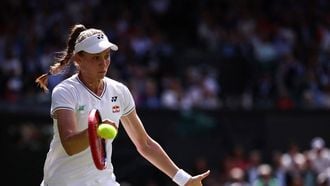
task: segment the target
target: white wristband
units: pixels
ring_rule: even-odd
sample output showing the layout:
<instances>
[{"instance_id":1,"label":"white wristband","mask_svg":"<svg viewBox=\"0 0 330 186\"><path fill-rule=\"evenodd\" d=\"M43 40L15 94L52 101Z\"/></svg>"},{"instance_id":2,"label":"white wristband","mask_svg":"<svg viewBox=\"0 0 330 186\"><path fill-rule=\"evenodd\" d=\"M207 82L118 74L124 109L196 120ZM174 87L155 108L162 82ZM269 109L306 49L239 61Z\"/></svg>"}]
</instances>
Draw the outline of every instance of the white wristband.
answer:
<instances>
[{"instance_id":1,"label":"white wristband","mask_svg":"<svg viewBox=\"0 0 330 186\"><path fill-rule=\"evenodd\" d=\"M180 186L184 186L189 180L192 176L183 170L181 169L179 169L175 175L172 179L172 180Z\"/></svg>"}]
</instances>

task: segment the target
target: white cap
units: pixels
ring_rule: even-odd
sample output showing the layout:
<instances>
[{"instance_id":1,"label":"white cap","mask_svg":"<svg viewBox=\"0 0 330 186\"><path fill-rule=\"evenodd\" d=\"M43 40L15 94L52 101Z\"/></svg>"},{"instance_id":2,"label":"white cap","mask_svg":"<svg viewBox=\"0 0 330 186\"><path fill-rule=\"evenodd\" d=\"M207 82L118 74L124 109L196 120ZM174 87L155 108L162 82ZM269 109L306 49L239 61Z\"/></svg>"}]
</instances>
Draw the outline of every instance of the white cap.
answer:
<instances>
[{"instance_id":1,"label":"white cap","mask_svg":"<svg viewBox=\"0 0 330 186\"><path fill-rule=\"evenodd\" d=\"M99 53L109 48L114 51L116 51L118 50L118 46L110 42L105 34L96 34L86 38L80 42L75 44L75 48L74 53L77 53L81 51L84 51L92 54Z\"/></svg>"}]
</instances>

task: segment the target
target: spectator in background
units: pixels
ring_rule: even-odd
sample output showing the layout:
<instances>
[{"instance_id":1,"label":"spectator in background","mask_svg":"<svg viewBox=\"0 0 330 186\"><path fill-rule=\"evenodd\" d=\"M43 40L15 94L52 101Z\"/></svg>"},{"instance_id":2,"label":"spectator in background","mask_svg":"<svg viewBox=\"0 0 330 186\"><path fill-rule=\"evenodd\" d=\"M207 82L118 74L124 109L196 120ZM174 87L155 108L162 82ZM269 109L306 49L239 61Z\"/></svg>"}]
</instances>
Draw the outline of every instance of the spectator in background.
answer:
<instances>
[{"instance_id":1,"label":"spectator in background","mask_svg":"<svg viewBox=\"0 0 330 186\"><path fill-rule=\"evenodd\" d=\"M1 72L3 79L4 93L4 98L10 102L12 103L16 103L21 100L20 99L22 95L23 86L22 72L23 72L22 68L22 63L18 57L11 50L7 49L6 48L5 58L2 65L0 67Z\"/></svg>"},{"instance_id":2,"label":"spectator in background","mask_svg":"<svg viewBox=\"0 0 330 186\"><path fill-rule=\"evenodd\" d=\"M302 170L302 173L301 173L303 181L303 185L306 186L313 186L317 185L317 176L318 178L317 172L313 169L312 164L310 160L311 159L306 158L306 161Z\"/></svg>"},{"instance_id":3,"label":"spectator in background","mask_svg":"<svg viewBox=\"0 0 330 186\"><path fill-rule=\"evenodd\" d=\"M311 140L311 148L308 152L307 150L307 157L309 160L313 169L315 170L317 174L320 174L326 171L330 166L330 152L328 148L327 148L324 140L320 137L316 137Z\"/></svg>"},{"instance_id":4,"label":"spectator in background","mask_svg":"<svg viewBox=\"0 0 330 186\"><path fill-rule=\"evenodd\" d=\"M229 178L224 184L224 186L249 186L250 184L246 181L245 180L245 174L243 170L241 168L235 167L230 170Z\"/></svg>"},{"instance_id":5,"label":"spectator in background","mask_svg":"<svg viewBox=\"0 0 330 186\"><path fill-rule=\"evenodd\" d=\"M330 184L330 168L327 168L326 170L317 176L317 185L320 186L329 186Z\"/></svg>"},{"instance_id":6,"label":"spectator in background","mask_svg":"<svg viewBox=\"0 0 330 186\"><path fill-rule=\"evenodd\" d=\"M248 163L247 169L246 171L247 179L250 184L254 183L254 182L258 177L259 174L258 169L259 167L262 163L262 156L260 151L258 150L253 150L249 152Z\"/></svg>"},{"instance_id":7,"label":"spectator in background","mask_svg":"<svg viewBox=\"0 0 330 186\"><path fill-rule=\"evenodd\" d=\"M275 73L276 81L276 86L278 90L277 107L282 110L288 110L297 107L300 103L302 93L302 89L304 84L305 70L301 62L298 61L293 54L289 53L288 54L282 55L279 62L278 67Z\"/></svg>"},{"instance_id":8,"label":"spectator in background","mask_svg":"<svg viewBox=\"0 0 330 186\"><path fill-rule=\"evenodd\" d=\"M242 169L244 171L246 171L248 167L248 161L246 155L246 149L244 149L244 146L240 144L236 144L233 148L230 160L230 165L231 163L232 167L238 167Z\"/></svg>"},{"instance_id":9,"label":"spectator in background","mask_svg":"<svg viewBox=\"0 0 330 186\"><path fill-rule=\"evenodd\" d=\"M263 164L258 167L258 179L253 182L252 186L278 186L278 182L276 178L272 175L272 167L269 165L267 164Z\"/></svg>"},{"instance_id":10,"label":"spectator in background","mask_svg":"<svg viewBox=\"0 0 330 186\"><path fill-rule=\"evenodd\" d=\"M278 185L281 186L286 186L287 184L287 173L284 166L283 167L282 156L283 155L282 153L278 151L274 151L272 155L272 164L271 164L273 169L273 173L274 177L278 180Z\"/></svg>"},{"instance_id":11,"label":"spectator in background","mask_svg":"<svg viewBox=\"0 0 330 186\"><path fill-rule=\"evenodd\" d=\"M292 141L289 145L287 152L283 153L281 159L281 163L286 173L286 181L287 185L290 185L296 183L297 181L301 182L301 173L304 167L306 160L306 159L303 153L299 151L301 150L300 149L297 143L293 142Z\"/></svg>"},{"instance_id":12,"label":"spectator in background","mask_svg":"<svg viewBox=\"0 0 330 186\"><path fill-rule=\"evenodd\" d=\"M17 104L17 101L25 98L39 100L40 93L28 86L45 65L44 54L56 51L63 43L65 39L62 34L67 26L78 21L102 26L121 44L123 53L117 56L119 63L114 65L115 77L129 83L132 79L140 78L138 72L130 72L126 67L133 64L143 68L144 74L142 81L152 78L157 86L160 96L165 91L162 78L167 75L181 80L183 92L189 92L181 97L188 105L196 96L189 94L192 87L184 85L188 84L182 75L188 65L202 64L210 67L221 77L214 79L217 85L221 85L221 94L214 95L207 85L198 92L195 87L192 94L200 94L207 100L201 104L192 104L198 108L217 109L219 99L227 109L269 109L279 107L299 109L303 108L324 108L328 109L330 104L329 81L329 23L327 7L329 7L329 1L317 1L313 3L306 1L293 2L275 1L268 2L260 1L247 5L245 1L239 0L235 3L228 1L191 1L188 6L184 3L166 0L159 0L155 1L143 0L139 3L128 1L119 1L108 6L110 2L102 0L94 1L73 1L60 1L66 9L59 11L57 3L47 0L40 4L33 1L4 1L0 7L2 28L0 32L0 69L5 68L6 52L11 51L14 57L23 68L21 74L9 79L5 73L0 74L0 82L9 86L0 88L0 101L11 104ZM143 92L137 92L137 106L146 106L150 100L138 98ZM291 64L283 63L285 56L293 56L295 62ZM283 84L288 84L284 89L291 89L283 91ZM178 26L172 27L174 21ZM187 15L186 7L190 7ZM159 107L167 108L166 104ZM110 11L101 11L105 9Z\"/></svg>"},{"instance_id":13,"label":"spectator in background","mask_svg":"<svg viewBox=\"0 0 330 186\"><path fill-rule=\"evenodd\" d=\"M163 83L163 87L162 88L163 90L161 94L161 103L164 108L168 109L172 109L177 110L182 108L182 102L184 91L184 89L182 85L182 81L180 79L171 77L166 77L162 79Z\"/></svg>"}]
</instances>

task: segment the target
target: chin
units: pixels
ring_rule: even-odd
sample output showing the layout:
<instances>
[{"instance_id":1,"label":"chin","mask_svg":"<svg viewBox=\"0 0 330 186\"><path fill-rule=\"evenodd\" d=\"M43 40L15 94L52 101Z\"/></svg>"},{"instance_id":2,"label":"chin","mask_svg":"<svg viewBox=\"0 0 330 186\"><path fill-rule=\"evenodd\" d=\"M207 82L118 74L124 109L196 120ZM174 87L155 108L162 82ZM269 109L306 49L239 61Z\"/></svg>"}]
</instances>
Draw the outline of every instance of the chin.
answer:
<instances>
[{"instance_id":1,"label":"chin","mask_svg":"<svg viewBox=\"0 0 330 186\"><path fill-rule=\"evenodd\" d=\"M103 79L106 75L106 72L105 74L103 74L99 76L101 78L99 79Z\"/></svg>"}]
</instances>

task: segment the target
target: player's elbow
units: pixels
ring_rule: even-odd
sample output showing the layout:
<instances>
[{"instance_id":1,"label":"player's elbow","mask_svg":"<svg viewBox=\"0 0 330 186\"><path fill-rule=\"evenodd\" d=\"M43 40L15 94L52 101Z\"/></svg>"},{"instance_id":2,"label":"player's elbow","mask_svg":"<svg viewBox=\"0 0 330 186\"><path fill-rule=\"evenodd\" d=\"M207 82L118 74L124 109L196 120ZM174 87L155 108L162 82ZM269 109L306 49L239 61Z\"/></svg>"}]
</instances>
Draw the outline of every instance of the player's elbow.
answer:
<instances>
[{"instance_id":1,"label":"player's elbow","mask_svg":"<svg viewBox=\"0 0 330 186\"><path fill-rule=\"evenodd\" d=\"M66 151L67 155L69 156L73 156L75 153L74 152Z\"/></svg>"},{"instance_id":2,"label":"player's elbow","mask_svg":"<svg viewBox=\"0 0 330 186\"><path fill-rule=\"evenodd\" d=\"M78 149L78 148L68 141L62 141L62 146L64 150L68 156L72 156L80 152L81 150Z\"/></svg>"},{"instance_id":3,"label":"player's elbow","mask_svg":"<svg viewBox=\"0 0 330 186\"><path fill-rule=\"evenodd\" d=\"M72 149L67 147L64 147L64 150L68 156L72 156L77 153Z\"/></svg>"}]
</instances>

